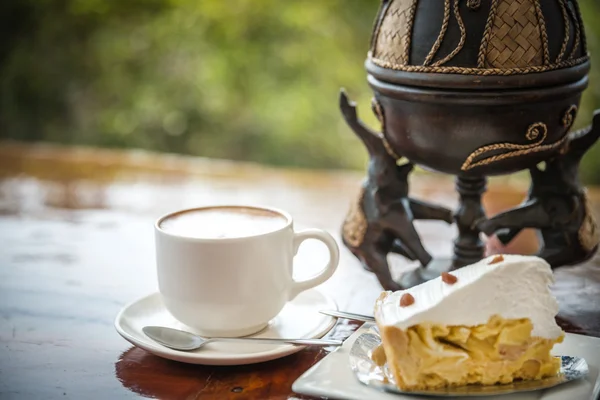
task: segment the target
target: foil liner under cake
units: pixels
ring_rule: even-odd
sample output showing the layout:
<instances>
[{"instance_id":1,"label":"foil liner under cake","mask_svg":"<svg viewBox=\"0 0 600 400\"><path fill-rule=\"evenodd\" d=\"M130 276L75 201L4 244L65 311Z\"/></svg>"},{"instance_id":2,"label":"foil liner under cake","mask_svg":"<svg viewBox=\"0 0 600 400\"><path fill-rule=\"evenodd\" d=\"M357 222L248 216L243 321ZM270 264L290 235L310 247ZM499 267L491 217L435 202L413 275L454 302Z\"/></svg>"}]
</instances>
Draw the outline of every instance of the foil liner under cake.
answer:
<instances>
[{"instance_id":1,"label":"foil liner under cake","mask_svg":"<svg viewBox=\"0 0 600 400\"><path fill-rule=\"evenodd\" d=\"M540 380L519 381L509 384L487 385L473 385L433 389L426 391L404 391L398 388L392 375L388 370L387 365L379 366L372 360L372 354L381 345L381 339L378 330L374 326L355 340L349 355L350 365L355 375L360 382L377 390L394 393L416 395L445 397L468 396L488 396L533 391L551 388L565 383L583 378L588 375L589 370L586 360L580 357L560 356L562 364L558 375Z\"/></svg>"}]
</instances>

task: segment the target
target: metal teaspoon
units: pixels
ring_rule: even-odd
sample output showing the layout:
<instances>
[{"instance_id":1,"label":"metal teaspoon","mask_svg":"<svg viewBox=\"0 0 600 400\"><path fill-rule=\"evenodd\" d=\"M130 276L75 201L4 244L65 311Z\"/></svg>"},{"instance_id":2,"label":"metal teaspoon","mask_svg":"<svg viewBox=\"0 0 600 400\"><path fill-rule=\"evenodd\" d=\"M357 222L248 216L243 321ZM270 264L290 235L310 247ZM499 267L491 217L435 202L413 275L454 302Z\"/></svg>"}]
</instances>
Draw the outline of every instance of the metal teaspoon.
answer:
<instances>
[{"instance_id":1,"label":"metal teaspoon","mask_svg":"<svg viewBox=\"0 0 600 400\"><path fill-rule=\"evenodd\" d=\"M240 338L217 338L213 337L209 338L202 337L192 333L172 328L157 326L146 326L141 330L149 337L161 345L177 350L188 351L199 349L208 343L217 341L241 343L283 344L282 343L301 345L322 346L339 346L343 344L341 340L318 339L296 339L274 338L256 338L252 337Z\"/></svg>"}]
</instances>

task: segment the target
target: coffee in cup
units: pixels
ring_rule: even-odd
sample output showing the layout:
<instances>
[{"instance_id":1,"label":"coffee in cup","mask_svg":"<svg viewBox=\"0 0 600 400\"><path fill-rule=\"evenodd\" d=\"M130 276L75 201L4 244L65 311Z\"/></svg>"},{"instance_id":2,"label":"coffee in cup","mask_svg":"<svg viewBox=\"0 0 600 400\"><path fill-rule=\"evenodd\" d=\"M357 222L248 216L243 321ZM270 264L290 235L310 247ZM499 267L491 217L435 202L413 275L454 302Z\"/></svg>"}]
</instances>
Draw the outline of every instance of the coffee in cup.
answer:
<instances>
[{"instance_id":1,"label":"coffee in cup","mask_svg":"<svg viewBox=\"0 0 600 400\"><path fill-rule=\"evenodd\" d=\"M205 336L237 337L259 332L280 312L287 302L294 299L299 293L323 283L332 276L337 267L339 259L339 249L333 237L323 230L311 229L294 232L292 216L283 211L265 207L241 206L212 206L174 212L159 218L155 225L157 268L159 289L166 308L176 319ZM299 281L293 280L293 259L301 243L307 239L318 239L327 246L330 255L328 263L322 271L310 279Z\"/></svg>"},{"instance_id":2,"label":"coffee in cup","mask_svg":"<svg viewBox=\"0 0 600 400\"><path fill-rule=\"evenodd\" d=\"M285 226L288 221L284 216L273 211L246 207L209 207L202 209L190 210L176 213L162 220L159 227L166 232L179 236L202 239L218 239L247 237L272 232Z\"/></svg>"}]
</instances>

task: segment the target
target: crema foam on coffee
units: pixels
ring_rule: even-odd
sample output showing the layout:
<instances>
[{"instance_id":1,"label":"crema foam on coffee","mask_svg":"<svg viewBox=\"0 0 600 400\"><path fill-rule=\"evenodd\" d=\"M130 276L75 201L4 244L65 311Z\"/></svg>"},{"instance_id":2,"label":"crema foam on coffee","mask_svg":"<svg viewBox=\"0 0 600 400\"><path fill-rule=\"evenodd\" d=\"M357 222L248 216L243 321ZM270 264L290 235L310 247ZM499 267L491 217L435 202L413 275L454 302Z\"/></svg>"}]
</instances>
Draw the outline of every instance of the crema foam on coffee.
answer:
<instances>
[{"instance_id":1,"label":"crema foam on coffee","mask_svg":"<svg viewBox=\"0 0 600 400\"><path fill-rule=\"evenodd\" d=\"M185 211L170 216L160 222L160 228L166 232L180 236L211 239L248 237L272 232L280 229L286 225L288 221L283 215L269 210L246 207L215 207Z\"/></svg>"}]
</instances>

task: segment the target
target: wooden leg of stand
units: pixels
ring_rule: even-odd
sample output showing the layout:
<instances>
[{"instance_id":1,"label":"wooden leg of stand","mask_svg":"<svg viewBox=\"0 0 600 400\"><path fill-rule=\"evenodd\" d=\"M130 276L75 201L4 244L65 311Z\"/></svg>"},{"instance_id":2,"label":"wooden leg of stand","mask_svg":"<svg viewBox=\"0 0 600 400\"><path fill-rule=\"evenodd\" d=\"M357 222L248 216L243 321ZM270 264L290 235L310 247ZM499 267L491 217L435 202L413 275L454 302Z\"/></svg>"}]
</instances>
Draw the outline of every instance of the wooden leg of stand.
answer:
<instances>
[{"instance_id":1,"label":"wooden leg of stand","mask_svg":"<svg viewBox=\"0 0 600 400\"><path fill-rule=\"evenodd\" d=\"M480 231L473 223L479 219L485 217L485 213L481 203L481 196L485 192L487 180L485 177L466 177L458 176L456 180L456 189L460 197L460 205L455 215L455 220L458 230L458 236L454 243L454 256L452 265L452 269L456 269L473 263L482 259L484 255L484 244L480 238Z\"/></svg>"}]
</instances>

